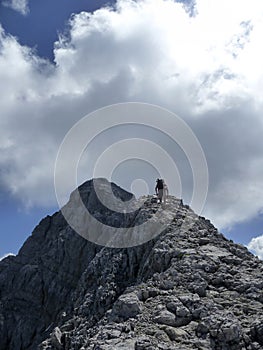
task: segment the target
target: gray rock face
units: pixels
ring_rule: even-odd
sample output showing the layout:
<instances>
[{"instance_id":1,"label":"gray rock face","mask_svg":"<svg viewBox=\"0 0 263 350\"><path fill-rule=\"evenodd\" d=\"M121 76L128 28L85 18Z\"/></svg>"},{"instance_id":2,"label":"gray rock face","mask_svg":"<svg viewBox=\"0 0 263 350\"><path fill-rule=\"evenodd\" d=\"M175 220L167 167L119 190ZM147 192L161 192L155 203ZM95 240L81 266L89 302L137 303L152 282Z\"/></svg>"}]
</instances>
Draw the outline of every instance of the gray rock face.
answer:
<instances>
[{"instance_id":1,"label":"gray rock face","mask_svg":"<svg viewBox=\"0 0 263 350\"><path fill-rule=\"evenodd\" d=\"M125 294L121 295L113 305L112 314L116 321L124 320L129 319L134 317L142 311L141 303L139 300L138 296L134 293L127 293L129 294Z\"/></svg>"},{"instance_id":2,"label":"gray rock face","mask_svg":"<svg viewBox=\"0 0 263 350\"><path fill-rule=\"evenodd\" d=\"M9 256L0 262L0 350L70 349L111 350L155 350L190 349L239 350L263 349L263 263L244 247L227 240L208 220L195 214L188 206L184 206L180 200L170 196L162 218L167 224L166 229L159 235L145 244L129 248L108 248L91 243L77 234L68 226L60 211L43 219L24 244L17 256ZM93 182L89 181L79 188L83 201L93 215L106 224L122 227L138 225L150 217L155 218L159 206L150 195L141 199L142 207L133 214L119 214L103 206L94 193ZM133 199L132 195L113 184L113 193L122 201ZM109 183L101 179L101 187L107 196ZM74 206L72 197L69 205Z\"/></svg>"}]
</instances>

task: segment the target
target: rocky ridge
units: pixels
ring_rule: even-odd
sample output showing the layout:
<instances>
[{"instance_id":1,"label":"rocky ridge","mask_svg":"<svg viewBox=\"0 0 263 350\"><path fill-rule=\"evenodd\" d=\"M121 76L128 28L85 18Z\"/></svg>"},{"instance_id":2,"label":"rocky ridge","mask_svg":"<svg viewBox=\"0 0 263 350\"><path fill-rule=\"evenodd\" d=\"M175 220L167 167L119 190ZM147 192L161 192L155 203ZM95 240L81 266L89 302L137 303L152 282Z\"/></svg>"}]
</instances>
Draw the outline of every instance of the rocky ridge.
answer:
<instances>
[{"instance_id":1,"label":"rocky ridge","mask_svg":"<svg viewBox=\"0 0 263 350\"><path fill-rule=\"evenodd\" d=\"M64 349L117 350L166 350L217 349L250 350L263 349L263 263L243 246L228 240L206 219L197 215L179 199L170 196L161 219L168 224L161 234L146 243L130 248L112 248L95 245L80 236L67 224L60 211L43 219L22 247L17 256L9 256L0 262L0 350ZM99 218L109 225L122 226L135 225L157 215L159 206L152 195L140 199L142 207L128 216L108 210L100 203L94 192L93 182L89 181L78 187L83 201L95 217ZM123 201L131 199L132 195L115 185L101 179L101 187L106 196L110 186L114 194Z\"/></svg>"}]
</instances>

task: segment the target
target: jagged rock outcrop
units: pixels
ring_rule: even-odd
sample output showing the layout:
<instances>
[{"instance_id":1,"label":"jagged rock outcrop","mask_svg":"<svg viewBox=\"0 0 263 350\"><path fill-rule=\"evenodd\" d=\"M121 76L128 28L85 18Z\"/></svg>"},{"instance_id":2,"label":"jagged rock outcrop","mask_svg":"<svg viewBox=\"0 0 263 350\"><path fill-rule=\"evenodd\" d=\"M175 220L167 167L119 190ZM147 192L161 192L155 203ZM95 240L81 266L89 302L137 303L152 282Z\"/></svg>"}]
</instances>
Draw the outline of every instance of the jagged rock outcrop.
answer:
<instances>
[{"instance_id":1,"label":"jagged rock outcrop","mask_svg":"<svg viewBox=\"0 0 263 350\"><path fill-rule=\"evenodd\" d=\"M180 200L170 196L161 218L167 225L163 232L146 243L131 248L112 248L100 246L90 242L74 232L59 212L42 220L22 247L17 256L9 256L0 262L0 350L16 350L55 349L127 350L217 349L250 350L263 349L263 262L254 256L244 247L226 239L207 219L198 216ZM142 207L129 215L116 213L102 206L94 192L93 181L88 181L79 188L83 201L95 217L107 224L122 227L136 225L156 215L159 207L152 196L141 198ZM132 195L113 184L113 194L124 201L133 199ZM105 180L100 180L104 192L111 185Z\"/></svg>"}]
</instances>

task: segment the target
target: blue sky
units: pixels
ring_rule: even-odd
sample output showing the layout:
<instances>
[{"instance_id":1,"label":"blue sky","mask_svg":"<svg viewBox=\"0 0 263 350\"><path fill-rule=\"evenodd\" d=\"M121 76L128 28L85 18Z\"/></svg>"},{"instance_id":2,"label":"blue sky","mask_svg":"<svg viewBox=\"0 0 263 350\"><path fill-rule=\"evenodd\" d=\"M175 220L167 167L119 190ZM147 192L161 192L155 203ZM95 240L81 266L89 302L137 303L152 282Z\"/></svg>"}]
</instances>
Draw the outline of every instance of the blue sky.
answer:
<instances>
[{"instance_id":1,"label":"blue sky","mask_svg":"<svg viewBox=\"0 0 263 350\"><path fill-rule=\"evenodd\" d=\"M48 57L49 59L53 59L53 49L54 43L57 39L58 33L64 31L68 20L72 13L77 13L83 11L87 11L91 12L106 4L112 3L115 1L110 1L98 0L94 1L82 0L59 0L55 1L49 0L44 1L38 0L33 0L28 2L29 12L27 15L21 15L21 13L10 8L2 5L0 15L0 21L5 30L9 33L19 38L20 44L36 48L38 54L43 57Z\"/></svg>"},{"instance_id":2,"label":"blue sky","mask_svg":"<svg viewBox=\"0 0 263 350\"><path fill-rule=\"evenodd\" d=\"M6 0L0 4L0 22L2 29L0 33L0 103L1 111L0 148L1 230L0 257L8 253L16 253L23 242L42 217L57 210L53 182L54 164L59 145L69 129L86 114L111 103L138 101L157 104L176 113L188 123L200 141L207 160L210 179L208 198L203 212L230 239L250 246L258 254L263 256L263 214L263 186L262 96L263 80L261 40L263 11L263 3L257 0L238 2L219 1L197 0L194 5L189 2L165 0L117 1L117 7L109 8L116 3L111 1L66 0L46 1ZM171 150L174 146L153 134L151 138ZM115 176L121 183L123 169ZM116 139L116 135L108 135L108 143Z\"/></svg>"}]
</instances>

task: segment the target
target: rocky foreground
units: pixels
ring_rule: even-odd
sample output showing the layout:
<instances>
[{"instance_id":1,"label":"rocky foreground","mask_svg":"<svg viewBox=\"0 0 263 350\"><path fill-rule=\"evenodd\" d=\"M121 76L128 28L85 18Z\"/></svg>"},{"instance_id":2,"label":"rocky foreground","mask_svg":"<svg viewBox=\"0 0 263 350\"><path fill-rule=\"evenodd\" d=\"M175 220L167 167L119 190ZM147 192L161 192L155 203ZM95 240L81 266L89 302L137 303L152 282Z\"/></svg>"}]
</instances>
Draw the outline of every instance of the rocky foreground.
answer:
<instances>
[{"instance_id":1,"label":"rocky foreground","mask_svg":"<svg viewBox=\"0 0 263 350\"><path fill-rule=\"evenodd\" d=\"M145 350L237 349L248 350L263 349L263 262L254 256L244 247L228 240L206 219L195 214L190 208L174 197L170 197L162 215L162 220L167 222L166 229L155 238L139 246L127 248L108 248L89 242L73 231L59 212L42 220L25 243L17 256L9 256L0 262L0 350L42 349ZM121 226L124 220L125 224L136 225L150 217L154 219L159 207L152 195L141 199L143 205L136 213L126 216L108 210L100 204L94 192L92 180L79 187L83 200L93 215L108 224ZM116 196L123 200L130 199L132 195L113 184L113 189ZM107 195L107 186L111 185L103 179L102 189Z\"/></svg>"}]
</instances>

